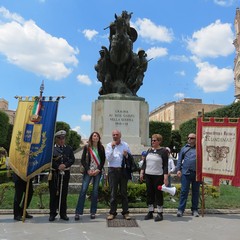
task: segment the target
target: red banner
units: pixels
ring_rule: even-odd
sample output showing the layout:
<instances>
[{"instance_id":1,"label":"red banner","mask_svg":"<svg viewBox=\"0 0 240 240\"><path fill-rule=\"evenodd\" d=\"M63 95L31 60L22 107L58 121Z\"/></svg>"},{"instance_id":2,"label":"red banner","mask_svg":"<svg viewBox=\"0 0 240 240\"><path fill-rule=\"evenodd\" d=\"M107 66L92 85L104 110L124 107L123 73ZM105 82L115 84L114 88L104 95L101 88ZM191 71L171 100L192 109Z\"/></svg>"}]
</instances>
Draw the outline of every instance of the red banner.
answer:
<instances>
[{"instance_id":1,"label":"red banner","mask_svg":"<svg viewBox=\"0 0 240 240\"><path fill-rule=\"evenodd\" d=\"M222 118L210 118L203 120L202 118L198 118L197 125L197 180L202 181L206 177L211 179L213 186L219 186L220 181L228 181L233 186L240 187L240 119Z\"/></svg>"}]
</instances>

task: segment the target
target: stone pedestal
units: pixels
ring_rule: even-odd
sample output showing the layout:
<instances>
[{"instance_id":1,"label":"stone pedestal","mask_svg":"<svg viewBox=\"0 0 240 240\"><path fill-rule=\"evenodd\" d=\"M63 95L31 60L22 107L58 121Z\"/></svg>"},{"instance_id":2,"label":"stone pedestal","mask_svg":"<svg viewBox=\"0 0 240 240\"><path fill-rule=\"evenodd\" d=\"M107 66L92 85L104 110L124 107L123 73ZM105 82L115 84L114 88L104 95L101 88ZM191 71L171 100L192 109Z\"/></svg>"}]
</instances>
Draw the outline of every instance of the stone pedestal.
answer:
<instances>
[{"instance_id":1,"label":"stone pedestal","mask_svg":"<svg viewBox=\"0 0 240 240\"><path fill-rule=\"evenodd\" d=\"M143 147L149 145L149 118L148 120L149 112L149 107L147 102L145 102L145 99L133 96L129 96L115 93L101 96L92 104L92 112L91 131L95 131L99 132L102 138L102 142L104 145L112 141L112 131L116 129L120 130L122 134L122 139L130 145L132 153L134 154L135 150L139 155L139 151L143 150Z\"/></svg>"}]
</instances>

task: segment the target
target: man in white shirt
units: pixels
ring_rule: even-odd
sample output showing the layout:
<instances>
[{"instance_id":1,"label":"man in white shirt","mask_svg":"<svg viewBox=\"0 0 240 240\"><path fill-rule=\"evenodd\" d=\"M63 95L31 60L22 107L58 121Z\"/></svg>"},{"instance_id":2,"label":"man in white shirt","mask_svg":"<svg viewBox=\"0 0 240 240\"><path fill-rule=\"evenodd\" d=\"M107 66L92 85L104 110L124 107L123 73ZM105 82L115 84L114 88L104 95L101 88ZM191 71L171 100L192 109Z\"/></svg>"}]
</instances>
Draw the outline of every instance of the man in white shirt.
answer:
<instances>
[{"instance_id":1,"label":"man in white shirt","mask_svg":"<svg viewBox=\"0 0 240 240\"><path fill-rule=\"evenodd\" d=\"M117 214L117 199L118 185L119 187L122 200L122 215L126 220L130 220L131 218L129 215L128 206L127 185L128 181L128 177L125 173L123 163L123 159L128 162L128 154L131 154L129 147L127 143L121 140L121 132L118 130L113 130L112 135L113 141L107 144L106 149L106 158L108 162L108 173L110 190L111 194L110 205L110 210L107 219L111 220L115 218Z\"/></svg>"}]
</instances>

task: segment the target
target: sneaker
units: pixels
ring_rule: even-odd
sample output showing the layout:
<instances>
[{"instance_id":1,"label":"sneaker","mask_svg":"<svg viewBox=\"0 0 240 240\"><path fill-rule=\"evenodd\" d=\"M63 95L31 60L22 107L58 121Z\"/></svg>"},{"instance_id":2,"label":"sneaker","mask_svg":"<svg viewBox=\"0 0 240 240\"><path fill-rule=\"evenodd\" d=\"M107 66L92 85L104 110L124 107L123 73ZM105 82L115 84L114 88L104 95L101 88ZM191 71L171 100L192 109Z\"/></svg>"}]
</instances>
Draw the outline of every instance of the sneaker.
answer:
<instances>
[{"instance_id":1,"label":"sneaker","mask_svg":"<svg viewBox=\"0 0 240 240\"><path fill-rule=\"evenodd\" d=\"M90 214L90 219L95 219L95 214Z\"/></svg>"},{"instance_id":2,"label":"sneaker","mask_svg":"<svg viewBox=\"0 0 240 240\"><path fill-rule=\"evenodd\" d=\"M131 220L131 218L128 213L127 213L123 215L124 219L129 220Z\"/></svg>"},{"instance_id":3,"label":"sneaker","mask_svg":"<svg viewBox=\"0 0 240 240\"><path fill-rule=\"evenodd\" d=\"M154 219L153 218L153 212L148 212L146 216L145 215L144 220Z\"/></svg>"},{"instance_id":4,"label":"sneaker","mask_svg":"<svg viewBox=\"0 0 240 240\"><path fill-rule=\"evenodd\" d=\"M199 217L199 214L197 210L194 210L192 213L193 216L195 217Z\"/></svg>"},{"instance_id":5,"label":"sneaker","mask_svg":"<svg viewBox=\"0 0 240 240\"><path fill-rule=\"evenodd\" d=\"M81 220L80 219L80 218L79 214L75 214L75 221Z\"/></svg>"},{"instance_id":6,"label":"sneaker","mask_svg":"<svg viewBox=\"0 0 240 240\"><path fill-rule=\"evenodd\" d=\"M183 212L180 210L178 210L177 213L177 217L182 217L183 216Z\"/></svg>"},{"instance_id":7,"label":"sneaker","mask_svg":"<svg viewBox=\"0 0 240 240\"><path fill-rule=\"evenodd\" d=\"M115 217L115 215L111 214L107 216L107 220L113 220Z\"/></svg>"},{"instance_id":8,"label":"sneaker","mask_svg":"<svg viewBox=\"0 0 240 240\"><path fill-rule=\"evenodd\" d=\"M162 221L163 220L163 216L162 213L157 213L157 215L154 219L155 222Z\"/></svg>"}]
</instances>

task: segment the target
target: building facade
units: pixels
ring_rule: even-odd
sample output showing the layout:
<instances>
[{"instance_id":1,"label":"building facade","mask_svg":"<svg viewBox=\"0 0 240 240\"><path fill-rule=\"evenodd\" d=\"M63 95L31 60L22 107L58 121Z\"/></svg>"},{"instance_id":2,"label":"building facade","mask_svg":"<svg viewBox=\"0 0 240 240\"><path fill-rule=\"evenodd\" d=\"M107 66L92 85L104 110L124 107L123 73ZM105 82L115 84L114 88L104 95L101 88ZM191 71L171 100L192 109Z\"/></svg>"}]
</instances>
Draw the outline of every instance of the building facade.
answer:
<instances>
[{"instance_id":1,"label":"building facade","mask_svg":"<svg viewBox=\"0 0 240 240\"><path fill-rule=\"evenodd\" d=\"M201 99L185 98L177 102L175 101L167 103L164 104L150 112L149 117L149 121L170 122L172 125L172 130L178 130L180 125L184 122L185 122L200 115L203 110L206 114L206 112L210 112L219 108L225 107L223 106L225 105L211 104L203 104Z\"/></svg>"},{"instance_id":2,"label":"building facade","mask_svg":"<svg viewBox=\"0 0 240 240\"><path fill-rule=\"evenodd\" d=\"M9 122L10 124L14 124L15 115L15 111L11 110L8 109L8 100L7 102L4 98L0 98L0 111L2 111L6 113L9 117Z\"/></svg>"}]
</instances>

